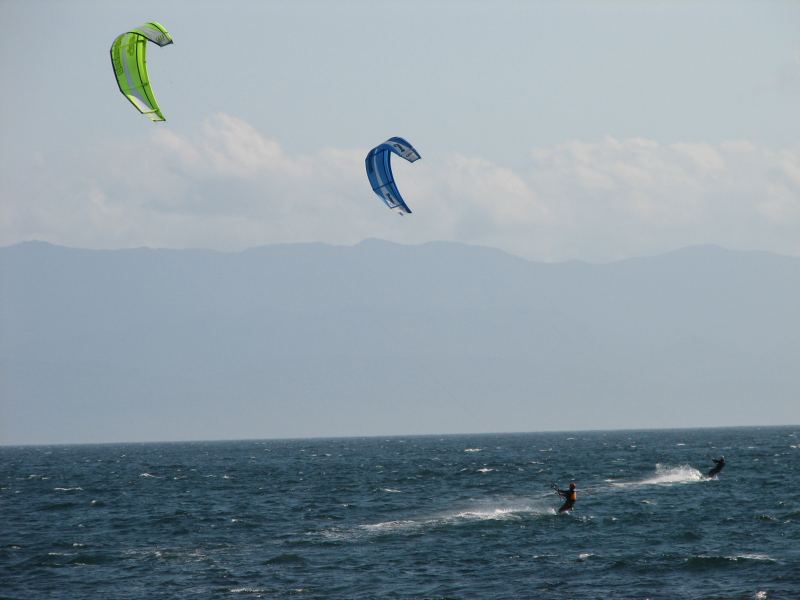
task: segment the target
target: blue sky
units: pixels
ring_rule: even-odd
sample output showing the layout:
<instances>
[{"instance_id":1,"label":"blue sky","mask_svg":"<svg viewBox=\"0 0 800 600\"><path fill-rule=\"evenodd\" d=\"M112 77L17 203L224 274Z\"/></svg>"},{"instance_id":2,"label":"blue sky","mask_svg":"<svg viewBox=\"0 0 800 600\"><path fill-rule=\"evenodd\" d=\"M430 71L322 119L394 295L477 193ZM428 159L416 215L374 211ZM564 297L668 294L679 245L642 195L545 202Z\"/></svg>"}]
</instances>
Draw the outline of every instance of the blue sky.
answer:
<instances>
[{"instance_id":1,"label":"blue sky","mask_svg":"<svg viewBox=\"0 0 800 600\"><path fill-rule=\"evenodd\" d=\"M2 96L0 156L0 244L36 239L77 246L107 248L142 246L235 249L269 243L317 241L350 244L372 236L410 244L439 239L494 246L531 259L600 261L664 251L699 242L800 255L800 4L793 2L234 2L5 2L0 3L0 17L6 25L0 56L3 79L14 86ZM153 87L168 122L154 125L136 113L117 91L107 51L115 35L148 20L158 20L173 33L174 46L148 49ZM395 168L414 216L399 219L370 192L362 169L365 151L392 135L406 136L420 151L424 161Z\"/></svg>"}]
</instances>

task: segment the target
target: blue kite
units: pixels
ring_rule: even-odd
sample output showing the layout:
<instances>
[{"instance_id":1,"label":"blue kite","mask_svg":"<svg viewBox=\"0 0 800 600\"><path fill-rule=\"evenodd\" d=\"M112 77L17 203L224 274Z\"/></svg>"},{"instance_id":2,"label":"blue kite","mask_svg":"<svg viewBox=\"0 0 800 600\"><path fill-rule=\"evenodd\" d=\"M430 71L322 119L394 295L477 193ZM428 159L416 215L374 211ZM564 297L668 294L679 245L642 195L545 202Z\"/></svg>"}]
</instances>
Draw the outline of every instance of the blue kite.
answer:
<instances>
[{"instance_id":1,"label":"blue kite","mask_svg":"<svg viewBox=\"0 0 800 600\"><path fill-rule=\"evenodd\" d=\"M375 192L389 208L395 210L401 214L412 212L401 196L394 179L390 163L390 157L392 152L412 163L421 158L419 154L408 141L400 137L392 137L369 152L365 160L367 173L371 186Z\"/></svg>"}]
</instances>

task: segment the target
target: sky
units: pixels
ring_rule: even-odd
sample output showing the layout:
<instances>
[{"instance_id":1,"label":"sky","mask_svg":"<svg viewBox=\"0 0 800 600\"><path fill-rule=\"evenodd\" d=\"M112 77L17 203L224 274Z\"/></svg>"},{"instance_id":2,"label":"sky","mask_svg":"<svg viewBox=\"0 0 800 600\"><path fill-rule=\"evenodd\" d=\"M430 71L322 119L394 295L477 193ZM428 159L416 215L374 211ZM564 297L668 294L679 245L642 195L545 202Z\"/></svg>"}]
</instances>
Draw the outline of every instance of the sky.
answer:
<instances>
[{"instance_id":1,"label":"sky","mask_svg":"<svg viewBox=\"0 0 800 600\"><path fill-rule=\"evenodd\" d=\"M0 96L0 246L33 239L82 248L191 247L231 250L291 241L354 244L371 237L409 244L445 240L495 247L532 260L601 262L702 244L800 254L800 2L679 1L505 2L207 2L1 1L0 67L6 92ZM115 36L148 20L158 20L172 33L175 45L147 49L152 85L167 121L153 124L137 113L116 88L108 51ZM393 161L399 186L414 214L403 218L388 210L369 188L362 163L367 150L395 134L409 139L424 158L413 164Z\"/></svg>"}]
</instances>

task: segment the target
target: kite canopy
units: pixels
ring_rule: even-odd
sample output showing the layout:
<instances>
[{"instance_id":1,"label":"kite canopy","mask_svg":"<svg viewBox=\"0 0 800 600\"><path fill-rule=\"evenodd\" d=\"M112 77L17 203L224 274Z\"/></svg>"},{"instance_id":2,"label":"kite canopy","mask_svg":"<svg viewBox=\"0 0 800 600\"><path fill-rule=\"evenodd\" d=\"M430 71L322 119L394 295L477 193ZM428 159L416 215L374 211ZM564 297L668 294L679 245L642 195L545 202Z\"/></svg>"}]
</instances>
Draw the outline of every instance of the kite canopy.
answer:
<instances>
[{"instance_id":1,"label":"kite canopy","mask_svg":"<svg viewBox=\"0 0 800 600\"><path fill-rule=\"evenodd\" d=\"M137 28L122 34L115 39L111 47L111 59L119 89L138 110L154 122L166 120L162 113L154 97L150 84L146 66L146 49L148 40L162 47L174 42L169 33L161 24L155 22L149 22Z\"/></svg>"},{"instance_id":2,"label":"kite canopy","mask_svg":"<svg viewBox=\"0 0 800 600\"><path fill-rule=\"evenodd\" d=\"M392 137L369 152L365 160L368 178L374 191L390 209L397 210L400 214L412 212L401 196L394 179L390 163L390 156L392 152L412 163L421 158L419 154L408 141L400 137Z\"/></svg>"}]
</instances>

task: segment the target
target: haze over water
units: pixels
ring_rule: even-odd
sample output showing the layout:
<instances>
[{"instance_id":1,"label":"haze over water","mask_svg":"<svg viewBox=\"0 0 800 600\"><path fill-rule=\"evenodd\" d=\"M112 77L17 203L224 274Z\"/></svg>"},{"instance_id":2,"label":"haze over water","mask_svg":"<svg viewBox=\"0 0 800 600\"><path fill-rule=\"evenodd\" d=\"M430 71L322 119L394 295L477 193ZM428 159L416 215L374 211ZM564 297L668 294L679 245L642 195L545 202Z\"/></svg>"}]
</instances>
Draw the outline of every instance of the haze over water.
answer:
<instances>
[{"instance_id":1,"label":"haze over water","mask_svg":"<svg viewBox=\"0 0 800 600\"><path fill-rule=\"evenodd\" d=\"M298 440L12 447L0 448L0 576L3 598L413 598L796 598L800 587L800 429L787 427ZM554 481L564 486L572 479L578 482L579 498L573 514L556 515L559 500L549 488ZM729 464L716 480L702 476L721 453Z\"/></svg>"}]
</instances>

